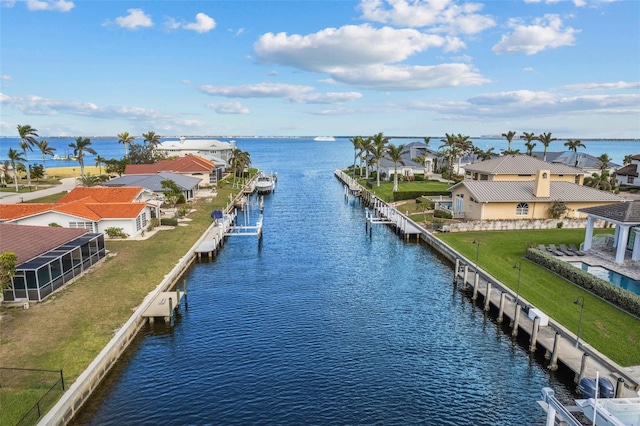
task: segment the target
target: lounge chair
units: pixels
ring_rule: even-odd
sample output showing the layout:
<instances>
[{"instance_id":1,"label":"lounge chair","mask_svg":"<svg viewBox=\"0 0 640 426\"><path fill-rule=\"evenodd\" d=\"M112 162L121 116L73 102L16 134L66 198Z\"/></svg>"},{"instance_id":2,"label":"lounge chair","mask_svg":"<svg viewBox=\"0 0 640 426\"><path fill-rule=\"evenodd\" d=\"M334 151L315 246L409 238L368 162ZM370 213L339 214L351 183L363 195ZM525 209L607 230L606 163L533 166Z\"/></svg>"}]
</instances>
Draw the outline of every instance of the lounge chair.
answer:
<instances>
[{"instance_id":1,"label":"lounge chair","mask_svg":"<svg viewBox=\"0 0 640 426\"><path fill-rule=\"evenodd\" d=\"M570 250L574 252L577 256L582 256L586 255L586 253L577 248L575 244L570 244L569 247Z\"/></svg>"},{"instance_id":2,"label":"lounge chair","mask_svg":"<svg viewBox=\"0 0 640 426\"><path fill-rule=\"evenodd\" d=\"M559 249L564 255L569 256L574 256L574 252L570 251L565 244L559 244Z\"/></svg>"},{"instance_id":3,"label":"lounge chair","mask_svg":"<svg viewBox=\"0 0 640 426\"><path fill-rule=\"evenodd\" d=\"M548 249L548 251L557 256L564 256L564 255L561 251L556 248L555 244L549 244Z\"/></svg>"},{"instance_id":4,"label":"lounge chair","mask_svg":"<svg viewBox=\"0 0 640 426\"><path fill-rule=\"evenodd\" d=\"M539 244L538 249L544 252L547 252L548 251L546 246L543 244Z\"/></svg>"}]
</instances>

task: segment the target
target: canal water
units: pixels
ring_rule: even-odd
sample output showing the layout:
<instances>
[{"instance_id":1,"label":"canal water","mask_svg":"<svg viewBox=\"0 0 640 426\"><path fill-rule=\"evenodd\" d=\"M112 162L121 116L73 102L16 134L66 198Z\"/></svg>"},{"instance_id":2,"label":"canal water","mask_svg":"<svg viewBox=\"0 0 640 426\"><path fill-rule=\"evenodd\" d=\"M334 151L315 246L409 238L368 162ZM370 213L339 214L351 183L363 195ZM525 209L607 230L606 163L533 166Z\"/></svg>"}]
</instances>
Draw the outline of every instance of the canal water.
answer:
<instances>
[{"instance_id":1,"label":"canal water","mask_svg":"<svg viewBox=\"0 0 640 426\"><path fill-rule=\"evenodd\" d=\"M265 196L264 229L262 242L253 237L231 237L215 259L198 263L187 273L189 309L183 307L173 329L161 323L145 327L123 361L114 370L73 424L104 425L252 425L256 424L311 425L432 425L544 425L545 414L536 404L541 388L550 385L563 400L573 397L571 379L550 372L504 329L452 286L452 265L421 244L404 242L383 225L377 225L371 237L365 232L364 211L353 198L347 202L332 170L353 164L353 149L347 139L334 142L315 142L310 139L237 139L238 148L251 153L252 165L279 175L275 193Z\"/></svg>"}]
</instances>

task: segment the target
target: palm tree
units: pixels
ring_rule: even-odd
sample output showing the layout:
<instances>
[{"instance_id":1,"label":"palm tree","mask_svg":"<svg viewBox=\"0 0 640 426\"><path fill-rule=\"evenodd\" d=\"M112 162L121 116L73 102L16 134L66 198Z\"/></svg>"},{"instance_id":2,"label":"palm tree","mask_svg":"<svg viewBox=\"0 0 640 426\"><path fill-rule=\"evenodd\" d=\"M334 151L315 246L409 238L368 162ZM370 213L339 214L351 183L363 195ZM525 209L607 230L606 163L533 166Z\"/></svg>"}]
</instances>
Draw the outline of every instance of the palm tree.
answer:
<instances>
[{"instance_id":1,"label":"palm tree","mask_svg":"<svg viewBox=\"0 0 640 426\"><path fill-rule=\"evenodd\" d=\"M56 151L56 148L52 147L49 146L49 142L45 140L40 140L37 144L42 154L42 157L45 179L47 175L46 172L46 163L45 156L48 155L54 156L54 151Z\"/></svg>"},{"instance_id":2,"label":"palm tree","mask_svg":"<svg viewBox=\"0 0 640 426\"><path fill-rule=\"evenodd\" d=\"M353 177L355 180L356 159L357 160L362 151L362 148L364 144L364 139L360 136L354 136L356 137L350 139L350 141L353 145L354 149L354 154L353 173Z\"/></svg>"},{"instance_id":3,"label":"palm tree","mask_svg":"<svg viewBox=\"0 0 640 426\"><path fill-rule=\"evenodd\" d=\"M372 146L370 151L374 158L376 162L376 176L377 186L380 187L380 161L386 153L386 146L389 141L389 137L384 137L382 131L372 137Z\"/></svg>"},{"instance_id":4,"label":"palm tree","mask_svg":"<svg viewBox=\"0 0 640 426\"><path fill-rule=\"evenodd\" d=\"M473 152L474 144L469 138L469 136L461 135L463 134L458 134L455 138L458 149L460 154L463 154L458 157L458 174L460 173L462 156L467 155Z\"/></svg>"},{"instance_id":5,"label":"palm tree","mask_svg":"<svg viewBox=\"0 0 640 426\"><path fill-rule=\"evenodd\" d=\"M373 141L371 137L367 137L369 138L363 139L362 145L360 153L361 163L361 172L362 170L362 160L364 160L365 166L365 179L368 180L369 178L369 168L371 159L370 157L373 147Z\"/></svg>"},{"instance_id":6,"label":"palm tree","mask_svg":"<svg viewBox=\"0 0 640 426\"><path fill-rule=\"evenodd\" d=\"M387 154L391 160L394 164L394 182L392 192L398 192L398 186L397 167L398 163L405 165L404 161L402 157L406 152L403 144L396 146L390 143L387 149Z\"/></svg>"},{"instance_id":7,"label":"palm tree","mask_svg":"<svg viewBox=\"0 0 640 426\"><path fill-rule=\"evenodd\" d=\"M528 157L533 155L532 153L533 149L536 145L536 143L532 142L533 140L537 138L533 132L529 133L527 132L523 132L523 134L526 140L525 145L527 149L527 153Z\"/></svg>"},{"instance_id":8,"label":"palm tree","mask_svg":"<svg viewBox=\"0 0 640 426\"><path fill-rule=\"evenodd\" d=\"M160 142L161 136L156 134L154 131L150 131L146 133L143 133L142 135L144 139L144 142L154 147L158 145Z\"/></svg>"},{"instance_id":9,"label":"palm tree","mask_svg":"<svg viewBox=\"0 0 640 426\"><path fill-rule=\"evenodd\" d=\"M596 166L600 172L601 175L608 173L609 164L611 163L611 159L607 153L604 153L598 157L597 158L598 162Z\"/></svg>"},{"instance_id":10,"label":"palm tree","mask_svg":"<svg viewBox=\"0 0 640 426\"><path fill-rule=\"evenodd\" d=\"M99 155L96 155L95 160L95 166L99 167L99 175L102 175L102 165L106 165L107 159Z\"/></svg>"},{"instance_id":11,"label":"palm tree","mask_svg":"<svg viewBox=\"0 0 640 426\"><path fill-rule=\"evenodd\" d=\"M547 149L551 142L556 140L558 139L550 137L553 133L549 132L547 133L543 133L539 135L536 139L540 141L544 146L543 159L543 161L547 161L546 160Z\"/></svg>"},{"instance_id":12,"label":"palm tree","mask_svg":"<svg viewBox=\"0 0 640 426\"><path fill-rule=\"evenodd\" d=\"M453 179L452 178L453 163L458 154L458 145L456 136L453 133L449 134L445 133L446 139L442 140L443 144L438 148L445 152L446 157L449 171L449 180Z\"/></svg>"},{"instance_id":13,"label":"palm tree","mask_svg":"<svg viewBox=\"0 0 640 426\"><path fill-rule=\"evenodd\" d=\"M590 187L606 191L610 191L613 187L611 183L609 173L605 171L599 174L594 172L590 177L586 177L584 180L584 185Z\"/></svg>"},{"instance_id":14,"label":"palm tree","mask_svg":"<svg viewBox=\"0 0 640 426\"><path fill-rule=\"evenodd\" d=\"M21 139L20 146L21 147L25 157L24 161L28 161L27 156L27 149L33 151L33 146L37 145L36 136L38 138L37 129L33 128L29 125L17 125L17 129ZM31 186L30 167L27 167L27 174L28 184L30 188Z\"/></svg>"},{"instance_id":15,"label":"palm tree","mask_svg":"<svg viewBox=\"0 0 640 426\"><path fill-rule=\"evenodd\" d=\"M627 154L629 155L625 155L623 159L623 165L627 165L631 164L633 155L631 154Z\"/></svg>"},{"instance_id":16,"label":"palm tree","mask_svg":"<svg viewBox=\"0 0 640 426\"><path fill-rule=\"evenodd\" d=\"M79 137L75 139L75 143L70 143L69 145L73 150L73 154L76 158L79 163L81 171L81 177L84 177L84 152L96 155L96 151L90 147L92 141L88 138Z\"/></svg>"},{"instance_id":17,"label":"palm tree","mask_svg":"<svg viewBox=\"0 0 640 426\"><path fill-rule=\"evenodd\" d=\"M513 131L509 131L506 133L502 133L502 137L504 137L507 139L508 143L508 148L507 150L510 154L511 152L511 143L516 134L517 133Z\"/></svg>"},{"instance_id":18,"label":"palm tree","mask_svg":"<svg viewBox=\"0 0 640 426\"><path fill-rule=\"evenodd\" d=\"M125 157L129 156L128 155L128 151L127 146L134 142L135 138L135 137L130 135L129 133L125 131L117 135L118 139L119 138L118 142L123 144L125 148Z\"/></svg>"},{"instance_id":19,"label":"palm tree","mask_svg":"<svg viewBox=\"0 0 640 426\"><path fill-rule=\"evenodd\" d=\"M569 150L574 152L575 160L574 167L577 167L578 163L577 149L581 147L586 149L586 146L579 140L570 139L565 142L564 146L566 146Z\"/></svg>"},{"instance_id":20,"label":"palm tree","mask_svg":"<svg viewBox=\"0 0 640 426\"><path fill-rule=\"evenodd\" d=\"M234 171L233 186L235 186L236 177L238 173L238 170L242 171L250 164L250 160L249 153L243 151L237 148L233 148L231 155L231 161L230 165L233 171Z\"/></svg>"},{"instance_id":21,"label":"palm tree","mask_svg":"<svg viewBox=\"0 0 640 426\"><path fill-rule=\"evenodd\" d=\"M7 155L11 164L13 171L13 176L15 187L16 192L19 192L17 174L17 168L18 164L22 164L23 161L26 161L26 158L22 157L20 152L11 148L10 148Z\"/></svg>"},{"instance_id":22,"label":"palm tree","mask_svg":"<svg viewBox=\"0 0 640 426\"><path fill-rule=\"evenodd\" d=\"M9 173L10 162L9 160L5 160L3 164L2 173L0 177L0 181L3 186L6 186L8 181Z\"/></svg>"},{"instance_id":23,"label":"palm tree","mask_svg":"<svg viewBox=\"0 0 640 426\"><path fill-rule=\"evenodd\" d=\"M83 187L91 187L98 186L102 183L108 180L108 176L104 175L97 176L89 174L88 175L75 178L78 184Z\"/></svg>"}]
</instances>

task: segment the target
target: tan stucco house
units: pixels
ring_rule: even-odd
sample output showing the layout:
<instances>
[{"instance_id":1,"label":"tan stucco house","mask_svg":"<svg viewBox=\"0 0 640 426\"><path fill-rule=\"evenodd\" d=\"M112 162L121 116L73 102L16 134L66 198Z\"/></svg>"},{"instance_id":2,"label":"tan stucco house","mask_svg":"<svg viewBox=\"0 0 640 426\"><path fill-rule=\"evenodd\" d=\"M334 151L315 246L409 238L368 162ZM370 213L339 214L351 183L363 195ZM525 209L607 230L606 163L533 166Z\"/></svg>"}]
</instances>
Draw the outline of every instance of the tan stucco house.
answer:
<instances>
[{"instance_id":1,"label":"tan stucco house","mask_svg":"<svg viewBox=\"0 0 640 426\"><path fill-rule=\"evenodd\" d=\"M465 219L474 220L547 219L551 217L550 208L554 202L563 202L567 208L564 218L582 218L587 216L580 209L625 201L622 197L582 185L583 176L582 171L562 164L553 164L542 161L536 158L523 155L509 155L470 165L466 167L466 179L451 187L452 197L452 210L459 217L463 215Z\"/></svg>"}]
</instances>

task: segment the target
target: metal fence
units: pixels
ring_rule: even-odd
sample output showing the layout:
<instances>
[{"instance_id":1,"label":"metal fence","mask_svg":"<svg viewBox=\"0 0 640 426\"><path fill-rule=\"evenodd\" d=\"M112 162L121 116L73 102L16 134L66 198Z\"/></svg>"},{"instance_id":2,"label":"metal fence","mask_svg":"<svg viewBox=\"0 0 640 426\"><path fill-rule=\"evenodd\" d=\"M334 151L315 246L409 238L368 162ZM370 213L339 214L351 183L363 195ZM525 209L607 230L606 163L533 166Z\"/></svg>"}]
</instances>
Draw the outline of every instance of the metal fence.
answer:
<instances>
[{"instance_id":1,"label":"metal fence","mask_svg":"<svg viewBox=\"0 0 640 426\"><path fill-rule=\"evenodd\" d=\"M64 392L65 387L63 374L62 370L50 370L4 367L0 367L0 391L7 396L14 394L34 395L34 399L38 398L32 406L18 419L19 413L15 415L16 420L15 425L25 426L29 426L37 424L39 420L56 402Z\"/></svg>"}]
</instances>

